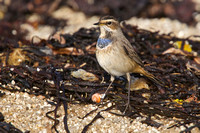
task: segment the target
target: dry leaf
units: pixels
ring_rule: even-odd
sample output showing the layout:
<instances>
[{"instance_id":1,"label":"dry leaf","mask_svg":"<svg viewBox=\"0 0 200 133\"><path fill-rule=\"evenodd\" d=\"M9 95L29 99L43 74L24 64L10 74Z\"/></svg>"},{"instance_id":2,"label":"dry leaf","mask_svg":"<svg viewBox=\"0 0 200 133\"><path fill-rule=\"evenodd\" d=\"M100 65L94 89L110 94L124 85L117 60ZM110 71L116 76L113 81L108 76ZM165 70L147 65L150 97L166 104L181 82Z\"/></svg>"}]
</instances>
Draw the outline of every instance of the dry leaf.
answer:
<instances>
[{"instance_id":1,"label":"dry leaf","mask_svg":"<svg viewBox=\"0 0 200 133\"><path fill-rule=\"evenodd\" d=\"M193 63L189 61L186 63L186 65L187 69L191 71L194 71L194 72L196 75L200 75L200 65L195 63ZM192 70L192 69L193 69L194 70Z\"/></svg>"},{"instance_id":2,"label":"dry leaf","mask_svg":"<svg viewBox=\"0 0 200 133\"><path fill-rule=\"evenodd\" d=\"M53 49L53 53L55 54L59 54L72 55L84 55L84 52L80 49L78 49L74 47L69 47L65 48Z\"/></svg>"},{"instance_id":3,"label":"dry leaf","mask_svg":"<svg viewBox=\"0 0 200 133\"><path fill-rule=\"evenodd\" d=\"M196 63L200 64L200 57L195 57L194 60Z\"/></svg>"},{"instance_id":4,"label":"dry leaf","mask_svg":"<svg viewBox=\"0 0 200 133\"><path fill-rule=\"evenodd\" d=\"M79 66L80 68L86 65L87 63L84 62L84 63Z\"/></svg>"},{"instance_id":5,"label":"dry leaf","mask_svg":"<svg viewBox=\"0 0 200 133\"><path fill-rule=\"evenodd\" d=\"M60 44L66 44L65 38L61 35L65 33L62 31L59 32L57 32L53 35L52 39L53 38L58 41L59 41Z\"/></svg>"},{"instance_id":6,"label":"dry leaf","mask_svg":"<svg viewBox=\"0 0 200 133\"><path fill-rule=\"evenodd\" d=\"M95 54L96 48L96 42L92 44L87 46L86 49L87 50L89 54Z\"/></svg>"},{"instance_id":7,"label":"dry leaf","mask_svg":"<svg viewBox=\"0 0 200 133\"><path fill-rule=\"evenodd\" d=\"M170 48L168 49L162 53L163 55L166 54L178 54L186 56L186 55L182 50L174 48Z\"/></svg>"},{"instance_id":8,"label":"dry leaf","mask_svg":"<svg viewBox=\"0 0 200 133\"><path fill-rule=\"evenodd\" d=\"M92 81L96 81L99 80L97 76L92 73L86 71L82 69L79 69L79 70L71 72L71 75L76 78L80 78L84 80Z\"/></svg>"},{"instance_id":9,"label":"dry leaf","mask_svg":"<svg viewBox=\"0 0 200 133\"><path fill-rule=\"evenodd\" d=\"M71 66L71 64L70 63L66 63L64 67L65 68L67 68Z\"/></svg>"},{"instance_id":10,"label":"dry leaf","mask_svg":"<svg viewBox=\"0 0 200 133\"><path fill-rule=\"evenodd\" d=\"M198 99L195 95L191 95L190 97L183 101L188 103L193 102L199 102Z\"/></svg>"},{"instance_id":11,"label":"dry leaf","mask_svg":"<svg viewBox=\"0 0 200 133\"><path fill-rule=\"evenodd\" d=\"M20 48L15 48L11 54L9 55L8 64L11 65L15 65L15 66L19 65L26 60L30 60L29 59L25 54L25 52L22 52L24 51Z\"/></svg>"},{"instance_id":12,"label":"dry leaf","mask_svg":"<svg viewBox=\"0 0 200 133\"><path fill-rule=\"evenodd\" d=\"M146 80L143 78L133 78L135 79L131 79L131 85L130 90L133 91L143 89L148 89L149 91L149 87ZM128 88L128 85L127 86Z\"/></svg>"}]
</instances>

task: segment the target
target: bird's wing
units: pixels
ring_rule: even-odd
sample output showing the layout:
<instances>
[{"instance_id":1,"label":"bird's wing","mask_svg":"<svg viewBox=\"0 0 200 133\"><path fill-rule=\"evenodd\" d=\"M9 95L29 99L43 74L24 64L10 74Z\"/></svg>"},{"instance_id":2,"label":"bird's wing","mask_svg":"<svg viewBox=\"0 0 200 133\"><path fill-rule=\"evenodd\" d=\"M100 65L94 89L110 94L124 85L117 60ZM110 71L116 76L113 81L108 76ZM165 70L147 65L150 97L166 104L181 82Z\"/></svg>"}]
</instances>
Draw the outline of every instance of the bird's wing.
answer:
<instances>
[{"instance_id":1,"label":"bird's wing","mask_svg":"<svg viewBox=\"0 0 200 133\"><path fill-rule=\"evenodd\" d=\"M122 43L121 43L123 48L125 52L128 56L130 58L135 61L135 62L141 66L145 66L144 65L142 62L142 61L138 55L133 48L129 41L127 40L122 39Z\"/></svg>"}]
</instances>

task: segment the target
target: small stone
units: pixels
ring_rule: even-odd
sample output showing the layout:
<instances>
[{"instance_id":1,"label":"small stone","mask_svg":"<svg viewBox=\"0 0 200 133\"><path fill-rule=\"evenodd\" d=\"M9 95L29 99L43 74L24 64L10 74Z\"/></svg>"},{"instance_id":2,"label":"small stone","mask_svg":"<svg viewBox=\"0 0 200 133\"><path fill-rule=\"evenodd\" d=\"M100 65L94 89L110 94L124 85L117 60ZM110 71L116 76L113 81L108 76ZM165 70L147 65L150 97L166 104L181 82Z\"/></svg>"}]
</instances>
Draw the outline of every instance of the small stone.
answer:
<instances>
[{"instance_id":1,"label":"small stone","mask_svg":"<svg viewBox=\"0 0 200 133\"><path fill-rule=\"evenodd\" d=\"M12 85L15 85L15 81L13 79L11 82Z\"/></svg>"}]
</instances>

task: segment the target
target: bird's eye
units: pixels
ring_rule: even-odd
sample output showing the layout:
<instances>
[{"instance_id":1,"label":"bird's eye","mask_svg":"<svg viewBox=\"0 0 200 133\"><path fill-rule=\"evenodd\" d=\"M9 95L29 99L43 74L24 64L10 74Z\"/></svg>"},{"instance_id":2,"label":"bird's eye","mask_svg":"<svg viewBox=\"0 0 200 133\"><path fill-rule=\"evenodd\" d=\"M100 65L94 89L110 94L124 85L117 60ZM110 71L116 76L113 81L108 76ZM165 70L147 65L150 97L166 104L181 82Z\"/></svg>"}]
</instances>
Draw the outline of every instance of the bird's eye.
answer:
<instances>
[{"instance_id":1,"label":"bird's eye","mask_svg":"<svg viewBox=\"0 0 200 133\"><path fill-rule=\"evenodd\" d=\"M111 25L113 23L111 22L107 22L107 25Z\"/></svg>"}]
</instances>

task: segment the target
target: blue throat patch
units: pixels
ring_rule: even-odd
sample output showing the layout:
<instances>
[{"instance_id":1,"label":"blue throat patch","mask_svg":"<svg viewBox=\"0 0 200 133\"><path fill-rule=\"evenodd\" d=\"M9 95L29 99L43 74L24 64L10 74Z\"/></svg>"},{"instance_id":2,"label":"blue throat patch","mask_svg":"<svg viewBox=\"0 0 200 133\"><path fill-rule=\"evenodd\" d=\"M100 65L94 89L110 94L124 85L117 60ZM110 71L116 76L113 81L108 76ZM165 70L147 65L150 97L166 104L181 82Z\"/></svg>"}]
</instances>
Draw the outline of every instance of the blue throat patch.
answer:
<instances>
[{"instance_id":1,"label":"blue throat patch","mask_svg":"<svg viewBox=\"0 0 200 133\"><path fill-rule=\"evenodd\" d=\"M97 43L98 47L103 48L109 45L112 41L109 39L98 38L98 39Z\"/></svg>"}]
</instances>

